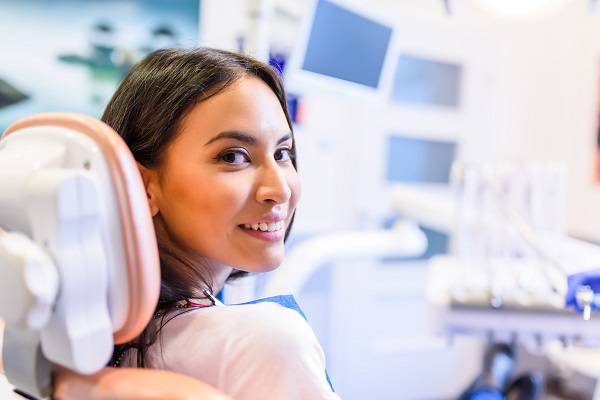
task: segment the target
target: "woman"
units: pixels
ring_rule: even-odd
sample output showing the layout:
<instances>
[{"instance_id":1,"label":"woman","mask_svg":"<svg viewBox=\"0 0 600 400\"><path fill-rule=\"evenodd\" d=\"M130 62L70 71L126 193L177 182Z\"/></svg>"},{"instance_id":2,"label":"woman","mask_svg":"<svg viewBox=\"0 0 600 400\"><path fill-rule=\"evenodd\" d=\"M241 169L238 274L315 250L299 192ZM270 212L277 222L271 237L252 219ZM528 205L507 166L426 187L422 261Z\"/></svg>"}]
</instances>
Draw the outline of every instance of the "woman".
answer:
<instances>
[{"instance_id":1,"label":"woman","mask_svg":"<svg viewBox=\"0 0 600 400\"><path fill-rule=\"evenodd\" d=\"M161 262L162 284L160 298L154 319L137 339L115 350L114 364L165 369L188 375L214 386L236 399L337 399L326 376L323 352L309 326L298 312L269 300L237 306L219 306L213 296L221 291L227 280L245 273L271 271L282 263L285 240L289 232L300 193L300 184L296 170L294 139L283 86L279 76L268 66L246 56L225 51L205 48L192 50L168 49L151 53L128 73L108 105L102 119L120 133L132 151L141 172L156 230Z\"/></svg>"}]
</instances>

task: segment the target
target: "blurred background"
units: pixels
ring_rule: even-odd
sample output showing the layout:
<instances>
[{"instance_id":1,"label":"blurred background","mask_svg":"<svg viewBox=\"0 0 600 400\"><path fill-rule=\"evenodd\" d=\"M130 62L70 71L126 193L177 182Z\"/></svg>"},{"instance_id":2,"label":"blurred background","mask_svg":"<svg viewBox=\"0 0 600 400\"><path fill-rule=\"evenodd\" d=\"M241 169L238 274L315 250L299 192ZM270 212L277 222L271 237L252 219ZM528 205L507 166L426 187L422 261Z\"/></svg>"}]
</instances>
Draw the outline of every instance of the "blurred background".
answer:
<instances>
[{"instance_id":1,"label":"blurred background","mask_svg":"<svg viewBox=\"0 0 600 400\"><path fill-rule=\"evenodd\" d=\"M56 1L38 0L17 1L7 0L0 3L0 49L2 56L0 63L0 126L3 130L17 118L38 112L55 111L71 111L84 113L99 117L119 81L132 65L150 51L167 45L194 46L198 44L199 8L198 1L182 0L115 1L83 0L60 0Z\"/></svg>"},{"instance_id":2,"label":"blurred background","mask_svg":"<svg viewBox=\"0 0 600 400\"><path fill-rule=\"evenodd\" d=\"M298 149L303 195L288 246L290 251L311 238L330 233L388 228L405 216L393 199L396 185L412 185L443 200L454 197L451 181L453 163L525 166L533 162L560 165L562 173L554 182L560 193L541 196L540 205L560 198L547 212L558 219L566 235L600 245L600 162L598 158L600 107L600 11L595 0L51 0L1 0L0 5L0 132L15 120L34 113L49 111L76 111L99 117L114 89L129 67L150 51L164 46L212 46L253 54L282 71L288 91ZM429 258L453 251L453 232L436 225L436 213L417 218L428 240L427 251L418 257L331 258L307 278L298 297L328 357L328 371L337 390L343 399L455 399L480 370L485 338L436 336L430 329L426 292ZM563 383L569 395L555 398L593 398L596 377L557 366L541 351L531 351L521 358L521 367L539 370Z\"/></svg>"}]
</instances>

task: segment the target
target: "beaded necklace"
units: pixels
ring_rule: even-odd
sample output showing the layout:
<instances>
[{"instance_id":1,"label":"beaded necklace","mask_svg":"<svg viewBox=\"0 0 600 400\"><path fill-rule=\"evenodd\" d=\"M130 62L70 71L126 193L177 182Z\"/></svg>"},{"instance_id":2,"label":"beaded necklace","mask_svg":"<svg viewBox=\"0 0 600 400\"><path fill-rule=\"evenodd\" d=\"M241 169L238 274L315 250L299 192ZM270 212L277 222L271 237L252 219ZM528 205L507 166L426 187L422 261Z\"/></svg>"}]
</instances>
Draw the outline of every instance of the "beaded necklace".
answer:
<instances>
[{"instance_id":1,"label":"beaded necklace","mask_svg":"<svg viewBox=\"0 0 600 400\"><path fill-rule=\"evenodd\" d=\"M205 290L204 293L211 303L209 304L204 304L190 301L189 299L177 303L173 306L165 309L157 310L153 316L153 320L162 317L165 313L174 309L193 309L210 307L216 305L223 305L223 303L216 298L209 290ZM129 345L123 347L119 356L112 364L113 367L118 367L127 350L133 348Z\"/></svg>"}]
</instances>

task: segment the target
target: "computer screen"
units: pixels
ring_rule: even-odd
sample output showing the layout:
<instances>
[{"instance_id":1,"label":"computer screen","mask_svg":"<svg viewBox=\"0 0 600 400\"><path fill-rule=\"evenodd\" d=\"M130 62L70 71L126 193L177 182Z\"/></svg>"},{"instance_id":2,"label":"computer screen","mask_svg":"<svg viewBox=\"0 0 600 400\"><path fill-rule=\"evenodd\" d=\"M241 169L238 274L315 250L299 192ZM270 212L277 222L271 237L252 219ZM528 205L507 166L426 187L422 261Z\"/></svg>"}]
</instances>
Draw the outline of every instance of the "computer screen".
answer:
<instances>
[{"instance_id":1,"label":"computer screen","mask_svg":"<svg viewBox=\"0 0 600 400\"><path fill-rule=\"evenodd\" d=\"M393 26L371 12L356 7L356 3L347 3L337 0L316 0L309 4L301 33L285 72L286 81L297 84L295 88L306 88L306 83L310 87L333 88L337 90L344 91L362 88L373 91L380 89L383 76L389 63L390 49L394 31Z\"/></svg>"},{"instance_id":2,"label":"computer screen","mask_svg":"<svg viewBox=\"0 0 600 400\"><path fill-rule=\"evenodd\" d=\"M387 158L386 179L388 183L399 182L422 183L449 183L451 166L455 158L456 148L455 142L433 140L417 138L393 134L388 137L387 146Z\"/></svg>"},{"instance_id":3,"label":"computer screen","mask_svg":"<svg viewBox=\"0 0 600 400\"><path fill-rule=\"evenodd\" d=\"M453 108L458 108L460 104L460 93L463 67L459 64L430 59L408 54L400 54L394 75L391 93L392 102L401 103L426 105L443 106Z\"/></svg>"}]
</instances>

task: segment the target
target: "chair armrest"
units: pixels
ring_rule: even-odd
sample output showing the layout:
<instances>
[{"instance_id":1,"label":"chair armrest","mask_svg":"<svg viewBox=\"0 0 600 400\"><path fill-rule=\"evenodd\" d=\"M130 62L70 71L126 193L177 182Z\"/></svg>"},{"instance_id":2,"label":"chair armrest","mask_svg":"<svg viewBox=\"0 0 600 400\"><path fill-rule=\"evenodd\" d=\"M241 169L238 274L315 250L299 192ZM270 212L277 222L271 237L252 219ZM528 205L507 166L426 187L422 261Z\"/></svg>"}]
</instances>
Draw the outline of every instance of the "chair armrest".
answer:
<instances>
[{"instance_id":1,"label":"chair armrest","mask_svg":"<svg viewBox=\"0 0 600 400\"><path fill-rule=\"evenodd\" d=\"M91 375L82 375L63 368L56 368L54 375L54 389L53 400L80 399L84 398L91 400L101 399L106 400L149 400L158 399L185 400L232 400L231 398L207 384L187 376L169 371L146 369L105 367L98 373Z\"/></svg>"}]
</instances>

